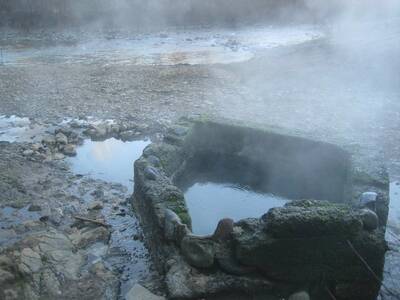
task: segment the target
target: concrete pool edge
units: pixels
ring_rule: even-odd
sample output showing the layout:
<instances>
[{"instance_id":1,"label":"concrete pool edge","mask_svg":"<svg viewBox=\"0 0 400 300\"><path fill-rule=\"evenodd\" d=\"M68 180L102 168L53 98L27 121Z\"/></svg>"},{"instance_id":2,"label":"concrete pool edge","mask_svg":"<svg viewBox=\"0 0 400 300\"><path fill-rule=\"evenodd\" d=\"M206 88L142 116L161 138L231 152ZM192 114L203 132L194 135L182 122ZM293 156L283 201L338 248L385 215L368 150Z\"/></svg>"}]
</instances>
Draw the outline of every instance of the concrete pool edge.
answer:
<instances>
[{"instance_id":1,"label":"concrete pool edge","mask_svg":"<svg viewBox=\"0 0 400 300\"><path fill-rule=\"evenodd\" d=\"M233 224L233 239L221 241L212 236L195 236L190 231L190 218L183 194L174 183L186 167L186 160L193 149L193 141L199 137L192 133L195 126L211 127L218 131L218 126L246 132L251 132L257 135L269 134L336 150L343 153L349 161L346 171L348 175L344 189L343 204L331 204L325 208L321 203L312 201L299 209L302 214L311 210L310 224L316 220L313 212L317 209L339 211L344 210L344 214L337 219L338 223L329 229L335 231L333 240L348 241L369 253L375 253L377 257L369 256L369 262L379 275L382 271L385 248L384 233L387 216L388 194L388 180L385 172L378 172L369 165L359 164L363 159L352 159L357 153L350 153L334 145L304 139L295 134L274 130L238 126L228 122L219 123L207 120L183 120L170 129L162 144L153 144L146 148L141 158L135 162L135 179L134 202L146 234L149 247L165 278L169 293L172 298L190 298L212 294L231 289L254 291L266 291L273 294L287 296L301 287L311 289L310 284L315 278L299 280L271 272L266 276L259 267L255 272L253 263L234 257L241 251L239 246L232 252L226 249L231 242L240 246L240 241L247 239L236 232L259 232L263 237L265 220L261 219L247 219ZM379 218L380 224L376 230L365 230L362 214L355 207L362 193L368 191L377 192L376 212ZM345 225L350 218L356 231L350 231L348 235L336 232L337 226ZM362 274L367 278L369 274L357 267L355 273L347 272L349 276ZM337 247L343 250L344 256L349 255L348 244L344 243ZM254 240L244 248L255 250L260 245ZM285 217L285 210L291 209L290 205L276 211ZM349 279L342 276L343 285L349 285ZM352 295L353 299L366 299L365 294L359 297ZM341 292L345 295L351 291L342 287ZM350 260L338 268L349 267ZM379 291L379 287L375 283L374 291ZM360 264L355 258L353 264ZM376 169L385 170L381 165ZM319 223L325 221L317 217ZM282 281L291 283L282 285ZM367 281L370 286L374 282ZM293 238L300 238L294 234ZM341 275L333 279L340 279ZM321 232L317 236L322 237ZM300 264L298 268L305 266Z\"/></svg>"}]
</instances>

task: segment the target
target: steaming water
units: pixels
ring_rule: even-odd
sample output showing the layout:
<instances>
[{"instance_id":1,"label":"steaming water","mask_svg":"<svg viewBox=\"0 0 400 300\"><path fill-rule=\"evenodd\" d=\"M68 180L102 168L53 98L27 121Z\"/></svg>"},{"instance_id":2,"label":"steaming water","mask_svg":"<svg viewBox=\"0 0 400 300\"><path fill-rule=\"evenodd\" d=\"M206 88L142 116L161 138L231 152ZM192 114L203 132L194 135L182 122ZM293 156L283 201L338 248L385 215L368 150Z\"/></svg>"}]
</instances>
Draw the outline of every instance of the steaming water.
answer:
<instances>
[{"instance_id":1,"label":"steaming water","mask_svg":"<svg viewBox=\"0 0 400 300\"><path fill-rule=\"evenodd\" d=\"M87 174L96 179L100 179L106 181L119 183L127 187L130 192L133 190L133 162L140 157L144 149L150 142L149 140L144 140L128 142L123 142L114 138L103 141L96 141L86 140L82 146L77 148L77 156L69 159L70 164L73 171L78 174Z\"/></svg>"},{"instance_id":2,"label":"steaming water","mask_svg":"<svg viewBox=\"0 0 400 300\"><path fill-rule=\"evenodd\" d=\"M271 48L289 46L303 43L324 37L322 33L318 28L310 26L282 27L256 27L233 30L226 29L216 30L203 29L186 31L174 31L155 34L139 35L132 35L122 38L102 39L95 39L70 45L63 44L58 46L42 47L34 43L5 48L3 50L2 63L6 64L59 63L91 63L149 65L169 65L188 64L193 65L202 64L231 63L249 60L259 51Z\"/></svg>"},{"instance_id":3,"label":"steaming water","mask_svg":"<svg viewBox=\"0 0 400 300\"><path fill-rule=\"evenodd\" d=\"M253 217L260 217L267 212L270 208L282 206L290 200L271 194L263 194L257 193L237 185L230 185L207 182L208 183L196 183L189 188L185 194L185 198L192 220L192 227L193 233L201 235L207 235L213 233L219 221L224 218L230 218L236 221L246 218Z\"/></svg>"}]
</instances>

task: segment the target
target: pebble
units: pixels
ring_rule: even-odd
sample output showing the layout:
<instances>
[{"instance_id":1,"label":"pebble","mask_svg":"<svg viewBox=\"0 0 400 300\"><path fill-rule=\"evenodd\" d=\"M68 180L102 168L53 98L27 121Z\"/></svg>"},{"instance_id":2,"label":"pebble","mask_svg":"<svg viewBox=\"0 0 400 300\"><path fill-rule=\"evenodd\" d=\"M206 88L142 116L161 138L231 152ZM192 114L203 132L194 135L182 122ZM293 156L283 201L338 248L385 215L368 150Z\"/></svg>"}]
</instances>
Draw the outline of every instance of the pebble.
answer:
<instances>
[{"instance_id":1,"label":"pebble","mask_svg":"<svg viewBox=\"0 0 400 300\"><path fill-rule=\"evenodd\" d=\"M68 144L63 147L63 154L67 155L68 156L75 156L77 154L76 150L76 146L72 144Z\"/></svg>"},{"instance_id":2,"label":"pebble","mask_svg":"<svg viewBox=\"0 0 400 300\"><path fill-rule=\"evenodd\" d=\"M360 213L361 213L361 217L363 224L364 229L369 230L375 230L379 225L379 219L376 213L369 209L362 209Z\"/></svg>"},{"instance_id":3,"label":"pebble","mask_svg":"<svg viewBox=\"0 0 400 300\"><path fill-rule=\"evenodd\" d=\"M23 150L23 155L26 156L30 156L34 154L34 151L29 149L24 151Z\"/></svg>"},{"instance_id":4,"label":"pebble","mask_svg":"<svg viewBox=\"0 0 400 300\"><path fill-rule=\"evenodd\" d=\"M55 139L57 143L62 144L66 144L68 143L68 139L66 135L61 132L60 132L56 134Z\"/></svg>"},{"instance_id":5,"label":"pebble","mask_svg":"<svg viewBox=\"0 0 400 300\"><path fill-rule=\"evenodd\" d=\"M93 201L93 202L89 204L88 209L91 210L99 210L103 208L103 206L102 202L98 201Z\"/></svg>"},{"instance_id":6,"label":"pebble","mask_svg":"<svg viewBox=\"0 0 400 300\"><path fill-rule=\"evenodd\" d=\"M156 180L158 173L157 169L153 167L149 166L147 167L146 167L144 171L145 175L146 178L152 180Z\"/></svg>"},{"instance_id":7,"label":"pebble","mask_svg":"<svg viewBox=\"0 0 400 300\"><path fill-rule=\"evenodd\" d=\"M33 211L31 212L40 211L43 209L38 205L32 204L28 209L28 211Z\"/></svg>"},{"instance_id":8,"label":"pebble","mask_svg":"<svg viewBox=\"0 0 400 300\"><path fill-rule=\"evenodd\" d=\"M56 160L61 160L65 158L65 155L61 153L56 153L53 155L53 159Z\"/></svg>"}]
</instances>

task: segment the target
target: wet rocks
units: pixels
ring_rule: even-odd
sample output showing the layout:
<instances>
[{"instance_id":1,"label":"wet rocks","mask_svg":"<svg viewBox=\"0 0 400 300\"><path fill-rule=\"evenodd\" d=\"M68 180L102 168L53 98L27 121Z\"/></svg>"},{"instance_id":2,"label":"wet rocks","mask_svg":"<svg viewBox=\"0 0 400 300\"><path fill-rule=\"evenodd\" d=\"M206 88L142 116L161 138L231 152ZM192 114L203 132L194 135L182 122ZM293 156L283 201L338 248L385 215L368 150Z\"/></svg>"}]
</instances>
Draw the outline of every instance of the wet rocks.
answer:
<instances>
[{"instance_id":1,"label":"wet rocks","mask_svg":"<svg viewBox=\"0 0 400 300\"><path fill-rule=\"evenodd\" d=\"M234 221L231 219L227 218L220 220L215 231L212 237L215 240L220 240L225 241L231 239L233 231Z\"/></svg>"},{"instance_id":2,"label":"wet rocks","mask_svg":"<svg viewBox=\"0 0 400 300\"><path fill-rule=\"evenodd\" d=\"M55 299L60 297L71 298L84 298L93 296L93 289L81 289L79 285L96 280L95 286L100 290L94 292L99 296L108 289L111 295L115 292L115 279L112 274L103 267L103 271L82 276L81 273L85 264L87 254L83 250L75 251L82 246L86 246L94 240L82 238L78 243L73 243L75 240L73 236L68 236L52 227L47 230L38 232L31 235L19 243L13 246L13 250L0 256L0 282L1 280L0 298L5 299L5 291L9 290L16 294L18 299L39 299L44 297L50 299ZM103 280L111 280L107 284ZM100 236L99 233L94 236ZM83 238L86 233L82 234Z\"/></svg>"},{"instance_id":3,"label":"wet rocks","mask_svg":"<svg viewBox=\"0 0 400 300\"><path fill-rule=\"evenodd\" d=\"M110 237L110 231L106 228L101 226L93 228L87 227L86 227L72 234L70 237L74 245L78 247L79 248L86 248L87 246L96 242L102 242L107 243Z\"/></svg>"},{"instance_id":4,"label":"wet rocks","mask_svg":"<svg viewBox=\"0 0 400 300\"><path fill-rule=\"evenodd\" d=\"M93 139L96 140L100 140L105 139L108 137L107 128L104 126L93 126L84 132L88 135Z\"/></svg>"},{"instance_id":5,"label":"wet rocks","mask_svg":"<svg viewBox=\"0 0 400 300\"><path fill-rule=\"evenodd\" d=\"M62 149L63 154L67 155L68 156L75 156L77 154L76 150L76 146L72 144L66 144Z\"/></svg>"},{"instance_id":6,"label":"wet rocks","mask_svg":"<svg viewBox=\"0 0 400 300\"><path fill-rule=\"evenodd\" d=\"M382 272L384 254L386 250L385 242L380 232L372 232L364 230L360 212L344 208L338 204L330 204L315 202L304 202L289 204L279 210L273 209L260 220L254 219L243 220L235 224L234 236L236 248L236 257L242 265L254 267L261 270L271 278L279 280L302 283L316 280L322 276L328 281L332 281L338 284L349 283L354 286L358 284L354 278L370 278L365 268L360 268L360 264L355 258L355 254L346 241L351 241L355 248L363 252L364 257L373 270L377 273ZM368 292L361 291L351 299L369 299ZM313 207L320 216L316 217L308 211ZM372 288L375 283L371 278L370 284ZM323 218L327 224L319 223ZM302 218L304 225L298 223ZM327 214L333 215L326 219ZM350 228L353 223L354 229Z\"/></svg>"},{"instance_id":7,"label":"wet rocks","mask_svg":"<svg viewBox=\"0 0 400 300\"><path fill-rule=\"evenodd\" d=\"M361 190L365 190L374 182L358 177L357 161L352 161L349 153L337 146L261 129L255 129L210 121L191 122L184 120L167 131L162 143L154 143L146 147L141 158L135 162L135 178L134 203L147 231L153 256L164 273L169 293L174 298L196 297L224 291L228 288L247 291L251 285L255 289L273 285L263 282L267 278L277 283L287 282L284 294L288 296L300 287L306 287L318 294L316 299L322 299L319 293L326 293L325 286L320 284L322 277L334 291L335 285L349 284L355 286L366 278L371 287L368 292L376 295L378 291L367 271L357 260L348 242L361 252L375 272L381 275L386 248L382 228L376 225L372 213L360 212L356 202ZM252 218L241 220L235 223L229 219L221 220L212 236L196 236L191 233L191 220L182 191L175 186L181 179L185 188L185 175L190 175L191 168L199 168L201 173L203 166L219 163L221 159L226 159L233 171L235 165L250 165L249 175L255 177L255 188L270 191L271 187L281 190L283 177L291 182L282 192L296 194L301 199L310 193L310 198L325 199L330 201L314 200L293 201L282 207L270 209L262 218ZM386 186L380 183L379 188L374 187L382 199L387 199ZM361 290L353 299L374 299ZM292 295L293 299L309 299L309 295L305 292ZM314 153L325 153L315 161ZM261 174L269 174L264 178Z\"/></svg>"},{"instance_id":8,"label":"wet rocks","mask_svg":"<svg viewBox=\"0 0 400 300\"><path fill-rule=\"evenodd\" d=\"M61 132L59 132L55 135L55 139L56 143L63 145L64 145L68 143L68 139L66 135Z\"/></svg>"},{"instance_id":9,"label":"wet rocks","mask_svg":"<svg viewBox=\"0 0 400 300\"><path fill-rule=\"evenodd\" d=\"M145 173L145 177L148 179L152 180L156 180L159 172L158 171L156 168L149 166L147 167L146 167L144 171Z\"/></svg>"},{"instance_id":10,"label":"wet rocks","mask_svg":"<svg viewBox=\"0 0 400 300\"><path fill-rule=\"evenodd\" d=\"M121 132L119 135L120 138L124 141L132 139L136 136L136 132L133 130L126 130L128 131Z\"/></svg>"},{"instance_id":11,"label":"wet rocks","mask_svg":"<svg viewBox=\"0 0 400 300\"><path fill-rule=\"evenodd\" d=\"M298 201L286 204L284 207L273 208L261 218L265 221L265 231L274 236L274 237L287 238L313 237L330 235L343 236L351 236L356 234L362 230L362 221L359 215L353 212L352 207L321 201L317 201L306 200L302 201Z\"/></svg>"},{"instance_id":12,"label":"wet rocks","mask_svg":"<svg viewBox=\"0 0 400 300\"><path fill-rule=\"evenodd\" d=\"M25 156L30 156L34 154L34 151L30 149L26 149L28 150L24 150L22 154Z\"/></svg>"},{"instance_id":13,"label":"wet rocks","mask_svg":"<svg viewBox=\"0 0 400 300\"><path fill-rule=\"evenodd\" d=\"M184 236L188 233L188 229L186 225L182 224L181 220L177 214L168 208L165 212L164 221L164 236L167 240L180 242Z\"/></svg>"},{"instance_id":14,"label":"wet rocks","mask_svg":"<svg viewBox=\"0 0 400 300\"><path fill-rule=\"evenodd\" d=\"M181 244L181 249L182 253L187 260L190 265L200 268L207 268L211 267L214 263L215 249L214 244L212 240L208 238L199 237L188 235L182 239Z\"/></svg>"},{"instance_id":15,"label":"wet rocks","mask_svg":"<svg viewBox=\"0 0 400 300\"><path fill-rule=\"evenodd\" d=\"M125 141L131 140L140 135L143 130L147 130L147 126L140 126L134 122L128 121L120 121L116 122L111 120L105 120L107 121L98 122L94 124L89 124L88 128L83 132L94 140L104 140L108 138L113 137L121 139Z\"/></svg>"},{"instance_id":16,"label":"wet rocks","mask_svg":"<svg viewBox=\"0 0 400 300\"><path fill-rule=\"evenodd\" d=\"M360 216L363 223L364 229L369 230L374 230L378 228L379 224L379 219L376 213L369 209L364 209L360 210Z\"/></svg>"},{"instance_id":17,"label":"wet rocks","mask_svg":"<svg viewBox=\"0 0 400 300\"><path fill-rule=\"evenodd\" d=\"M41 206L35 204L31 204L28 209L28 211L35 212L40 211L42 210Z\"/></svg>"},{"instance_id":18,"label":"wet rocks","mask_svg":"<svg viewBox=\"0 0 400 300\"><path fill-rule=\"evenodd\" d=\"M309 294L305 291L299 291L301 292L297 292L289 296L288 300L310 300L310 298Z\"/></svg>"},{"instance_id":19,"label":"wet rocks","mask_svg":"<svg viewBox=\"0 0 400 300\"><path fill-rule=\"evenodd\" d=\"M88 207L88 210L99 210L103 208L103 203L100 201L94 201L90 203Z\"/></svg>"}]
</instances>

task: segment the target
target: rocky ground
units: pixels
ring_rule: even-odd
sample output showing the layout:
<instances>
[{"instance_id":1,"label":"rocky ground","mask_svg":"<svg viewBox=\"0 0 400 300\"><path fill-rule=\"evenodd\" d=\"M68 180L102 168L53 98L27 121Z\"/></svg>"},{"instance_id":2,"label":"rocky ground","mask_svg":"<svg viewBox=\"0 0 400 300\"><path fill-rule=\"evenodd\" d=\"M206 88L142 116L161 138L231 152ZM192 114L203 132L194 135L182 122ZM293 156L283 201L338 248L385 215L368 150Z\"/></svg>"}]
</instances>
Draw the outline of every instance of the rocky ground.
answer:
<instances>
[{"instance_id":1,"label":"rocky ground","mask_svg":"<svg viewBox=\"0 0 400 300\"><path fill-rule=\"evenodd\" d=\"M371 159L384 153L393 181L400 179L399 131L400 127L399 87L397 44L382 47L374 43L374 52L363 49L347 49L328 42L314 42L300 46L274 49L259 53L250 61L233 64L159 66L155 65L55 63L49 62L22 65L0 64L0 115L14 115L31 118L33 133L28 138L14 143L1 142L0 147L0 225L0 285L4 286L1 292L4 299L38 299L43 296L52 299L116 299L121 286L125 294L136 280L154 292L162 295L163 289L146 258L148 253L141 242L140 228L126 200L130 195L123 186L92 179L83 174L73 174L64 157L72 155L84 138L101 139L112 136L128 140L142 137L162 135L165 126L184 116L209 115L215 117L254 122L299 130L309 136L328 141L357 147L370 154ZM129 256L118 252L118 247L113 247L113 233L125 230L113 223L112 218L123 218L125 213L135 225L128 232L139 243ZM126 273L122 267L128 259L146 262L138 277L122 279ZM117 127L105 122L100 126L87 123L83 126L79 122L61 123L65 118L87 120L88 115L100 120L112 119L119 122ZM76 216L99 221L95 223L77 220Z\"/></svg>"}]
</instances>

